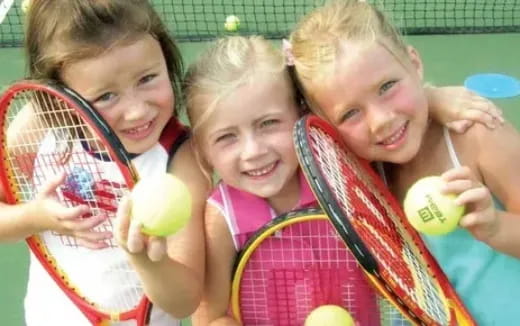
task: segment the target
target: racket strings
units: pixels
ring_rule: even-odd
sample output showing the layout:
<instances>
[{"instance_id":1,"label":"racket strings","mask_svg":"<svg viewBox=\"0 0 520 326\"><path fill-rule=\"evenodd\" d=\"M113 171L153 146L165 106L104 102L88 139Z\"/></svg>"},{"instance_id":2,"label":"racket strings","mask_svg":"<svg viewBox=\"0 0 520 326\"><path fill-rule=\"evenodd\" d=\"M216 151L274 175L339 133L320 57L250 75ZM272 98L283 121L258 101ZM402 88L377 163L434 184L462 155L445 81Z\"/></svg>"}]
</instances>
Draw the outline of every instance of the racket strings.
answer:
<instances>
[{"instance_id":1,"label":"racket strings","mask_svg":"<svg viewBox=\"0 0 520 326\"><path fill-rule=\"evenodd\" d=\"M79 135L92 135L87 125L79 120L74 111L64 102L44 92L22 92L11 104L13 108L9 110L8 122L13 122L18 112L29 105L34 113L31 129L25 130L19 130L16 135L17 141L15 145L9 147L9 153L14 164L9 164L15 168L13 175L16 179L16 184L24 186L19 189L19 197L31 199L36 195L39 189L46 181L51 176L66 172L67 177L63 189L64 201L71 206L82 204L88 204L92 210L92 214L101 213L100 208L106 208L105 202L114 208L118 198L122 195L114 196L96 196L97 189L91 183L95 180L102 180L102 172L97 163L89 158L89 153L72 148L74 141L79 141L85 144L95 144L99 154L109 158L110 155L99 140L93 136L80 138ZM64 245L77 247L76 238L53 233L61 238ZM45 137L53 136L54 143L49 145L54 147L42 152L40 144ZM111 219L107 219L105 223L96 228L97 231L112 231ZM74 168L70 171L66 171L68 161L74 159ZM115 243L110 239L109 246L116 247ZM37 167L45 167L44 171L33 169ZM97 197L98 202L88 201ZM10 124L6 125L8 129Z\"/></svg>"},{"instance_id":2,"label":"racket strings","mask_svg":"<svg viewBox=\"0 0 520 326\"><path fill-rule=\"evenodd\" d=\"M57 189L55 197L60 203L68 207L87 205L91 212L81 218L87 218L100 215L106 218L103 223L93 229L98 232L112 232L117 204L121 197L128 192L122 175L105 143L78 114L76 109L63 100L45 91L21 91L13 97L6 112L6 122L3 127L7 138L7 164L12 187L18 202L26 202L35 198L44 185L48 183L50 178L63 173L65 177L64 182ZM45 232L37 239L49 263L68 285L87 301L104 311L115 312L127 311L136 307L143 296L143 291L136 274L128 263L126 257L112 238L107 241L108 248L100 250L92 250L79 246L75 237L51 232ZM18 119L25 119L24 115L28 119L30 128L18 128Z\"/></svg>"},{"instance_id":3,"label":"racket strings","mask_svg":"<svg viewBox=\"0 0 520 326\"><path fill-rule=\"evenodd\" d=\"M377 186L373 182L369 175L362 173L364 169L359 166L353 166L356 162L348 155L344 155L346 164L350 165L349 171L359 171L352 179L360 179L365 191L358 187L353 190L362 203L378 220L360 219L365 226L375 225L370 229L374 238L374 243L386 244L387 251L390 256L380 257L381 262L387 264L386 272L396 269L398 273L393 273L393 279L400 282L401 288L406 291L408 296L424 310L437 317L436 321L441 322L449 320L449 313L446 306L443 302L444 295L436 286L437 282L427 273L426 262L419 258L421 254L419 248L410 246L415 242L409 236L400 218ZM394 259L403 260L407 263L391 268L387 263ZM352 203L356 204L359 202L353 199ZM381 234L387 235L384 240ZM380 232L386 229L390 232ZM388 243L395 244L391 247Z\"/></svg>"},{"instance_id":4,"label":"racket strings","mask_svg":"<svg viewBox=\"0 0 520 326\"><path fill-rule=\"evenodd\" d=\"M315 307L326 304L333 304L346 307L360 324L369 326L384 325L408 325L404 318L389 305L379 305L379 299L366 280L363 273L341 239L325 217L324 219L294 223L284 226L281 233L277 236L272 235L266 238L254 248L248 250L254 250L250 256L241 279L240 292L240 302L242 322L246 325L302 325L306 317Z\"/></svg>"},{"instance_id":5,"label":"racket strings","mask_svg":"<svg viewBox=\"0 0 520 326\"><path fill-rule=\"evenodd\" d=\"M366 167L360 165L356 157L352 157L347 153L328 135L319 128L311 127L309 131L310 146L314 147L315 158L319 167L333 191L336 200L352 224L363 237L373 255L384 268L381 272L394 284L398 285L398 293L404 294L407 301L417 304L431 318L439 324L449 324L449 312L444 295L437 282L427 271L427 264L422 257L420 250L414 246L415 242L411 239L394 210L368 174L360 171L366 171Z\"/></svg>"}]
</instances>

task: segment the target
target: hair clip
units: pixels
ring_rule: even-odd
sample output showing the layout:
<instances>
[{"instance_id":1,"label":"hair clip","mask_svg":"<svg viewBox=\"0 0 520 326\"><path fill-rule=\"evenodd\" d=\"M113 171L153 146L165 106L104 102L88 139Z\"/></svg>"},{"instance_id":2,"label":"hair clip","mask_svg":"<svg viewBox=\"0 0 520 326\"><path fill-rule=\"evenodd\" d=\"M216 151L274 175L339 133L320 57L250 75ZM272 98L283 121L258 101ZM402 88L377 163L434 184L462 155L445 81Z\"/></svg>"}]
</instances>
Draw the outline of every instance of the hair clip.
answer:
<instances>
[{"instance_id":1,"label":"hair clip","mask_svg":"<svg viewBox=\"0 0 520 326\"><path fill-rule=\"evenodd\" d=\"M284 55L286 65L289 66L294 66L294 56L292 50L292 44L287 39L283 39L282 42L282 47Z\"/></svg>"}]
</instances>

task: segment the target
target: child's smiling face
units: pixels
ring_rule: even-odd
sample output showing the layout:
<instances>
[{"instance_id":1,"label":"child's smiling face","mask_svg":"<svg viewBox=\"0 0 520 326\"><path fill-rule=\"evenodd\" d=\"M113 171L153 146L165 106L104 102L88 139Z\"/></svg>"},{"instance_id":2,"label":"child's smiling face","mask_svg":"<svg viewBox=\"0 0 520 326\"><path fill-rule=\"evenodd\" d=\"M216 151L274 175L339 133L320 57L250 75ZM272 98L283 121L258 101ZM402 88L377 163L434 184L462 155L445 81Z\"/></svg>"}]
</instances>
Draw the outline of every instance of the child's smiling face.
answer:
<instances>
[{"instance_id":1,"label":"child's smiling face","mask_svg":"<svg viewBox=\"0 0 520 326\"><path fill-rule=\"evenodd\" d=\"M335 65L331 69L331 73L316 81L309 87L313 98L323 115L339 129L347 145L360 156L371 161L383 161L401 163L411 160L419 150L427 124L428 116L427 100L422 85L422 64L416 51L410 47L402 60L397 58L398 52L390 50L378 42L368 44L362 42L344 41L339 51Z\"/></svg>"},{"instance_id":2,"label":"child's smiling face","mask_svg":"<svg viewBox=\"0 0 520 326\"><path fill-rule=\"evenodd\" d=\"M219 102L211 117L204 127L202 146L205 158L208 162L226 183L237 188L267 199L271 199L283 193L297 181L297 175L298 163L292 139L293 126L299 117L299 113L292 95L292 90L284 79L273 80L273 77L263 77L239 86L236 90Z\"/></svg>"},{"instance_id":3,"label":"child's smiling face","mask_svg":"<svg viewBox=\"0 0 520 326\"><path fill-rule=\"evenodd\" d=\"M100 113L117 135L128 152L135 153L143 153L149 149L157 143L164 127L172 116L175 100L172 87L165 60L159 43L151 35L145 35L132 43L119 45L93 58L89 58L77 61L65 66L62 70L61 77L67 86L73 89L93 105L96 110Z\"/></svg>"}]
</instances>

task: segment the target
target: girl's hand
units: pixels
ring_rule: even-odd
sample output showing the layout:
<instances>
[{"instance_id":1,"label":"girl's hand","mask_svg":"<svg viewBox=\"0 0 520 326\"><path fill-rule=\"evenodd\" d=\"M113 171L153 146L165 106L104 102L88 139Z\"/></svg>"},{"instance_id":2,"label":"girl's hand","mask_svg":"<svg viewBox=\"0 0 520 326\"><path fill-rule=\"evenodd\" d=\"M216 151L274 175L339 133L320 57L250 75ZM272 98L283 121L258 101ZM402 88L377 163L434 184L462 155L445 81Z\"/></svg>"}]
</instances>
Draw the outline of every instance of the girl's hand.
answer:
<instances>
[{"instance_id":1,"label":"girl's hand","mask_svg":"<svg viewBox=\"0 0 520 326\"><path fill-rule=\"evenodd\" d=\"M446 182L445 186L442 190L443 193L452 193L458 195L455 201L457 205L466 205L465 215L461 219L459 223L460 226L467 229L478 239L485 242L494 236L499 231L499 220L495 209L490 191L477 180L470 168L466 167L459 167L446 171L441 177Z\"/></svg>"},{"instance_id":2,"label":"girl's hand","mask_svg":"<svg viewBox=\"0 0 520 326\"><path fill-rule=\"evenodd\" d=\"M131 219L130 210L131 212L131 200L127 197L123 197L119 205L116 216L115 231L115 237L119 245L126 251L131 254L141 254L146 252L148 259L154 262L160 261L167 254L167 249L166 238L144 235L141 231L141 224Z\"/></svg>"},{"instance_id":3,"label":"girl's hand","mask_svg":"<svg viewBox=\"0 0 520 326\"><path fill-rule=\"evenodd\" d=\"M91 212L87 205L80 205L73 207L67 207L58 202L55 198L57 187L64 182L65 174L60 174L43 186L34 200L30 202L31 212L29 215L32 220L31 224L35 227L36 233L48 230L54 231L60 234L75 237L79 245L92 249L100 249L108 246L105 240L109 239L112 236L110 232L99 232L92 229L106 220L106 216L94 216L84 217Z\"/></svg>"},{"instance_id":4,"label":"girl's hand","mask_svg":"<svg viewBox=\"0 0 520 326\"><path fill-rule=\"evenodd\" d=\"M481 123L492 129L503 124L504 122L502 111L489 100L478 95L462 86L436 87L429 86L424 88L427 94L432 116L438 121L458 133L463 133L476 122Z\"/></svg>"}]
</instances>

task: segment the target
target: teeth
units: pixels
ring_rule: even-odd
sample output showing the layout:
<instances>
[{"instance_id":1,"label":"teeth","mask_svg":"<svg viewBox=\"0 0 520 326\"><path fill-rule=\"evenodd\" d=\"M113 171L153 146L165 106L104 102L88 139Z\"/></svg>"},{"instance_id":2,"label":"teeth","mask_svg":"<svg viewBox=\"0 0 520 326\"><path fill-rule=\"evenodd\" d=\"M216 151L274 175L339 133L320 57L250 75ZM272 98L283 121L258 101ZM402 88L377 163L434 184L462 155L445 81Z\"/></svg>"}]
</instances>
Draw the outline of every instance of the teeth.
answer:
<instances>
[{"instance_id":1,"label":"teeth","mask_svg":"<svg viewBox=\"0 0 520 326\"><path fill-rule=\"evenodd\" d=\"M148 122L148 123L138 127L130 129L127 130L127 133L133 134L141 132L149 128L152 122Z\"/></svg>"},{"instance_id":2,"label":"teeth","mask_svg":"<svg viewBox=\"0 0 520 326\"><path fill-rule=\"evenodd\" d=\"M393 143L399 139L401 137L405 130L405 126L404 126L400 128L399 131L389 138L388 138L381 143L384 145L388 145Z\"/></svg>"},{"instance_id":3,"label":"teeth","mask_svg":"<svg viewBox=\"0 0 520 326\"><path fill-rule=\"evenodd\" d=\"M265 174L271 171L273 168L275 164L276 163L273 163L261 169L249 171L246 173L253 176L260 176Z\"/></svg>"}]
</instances>

